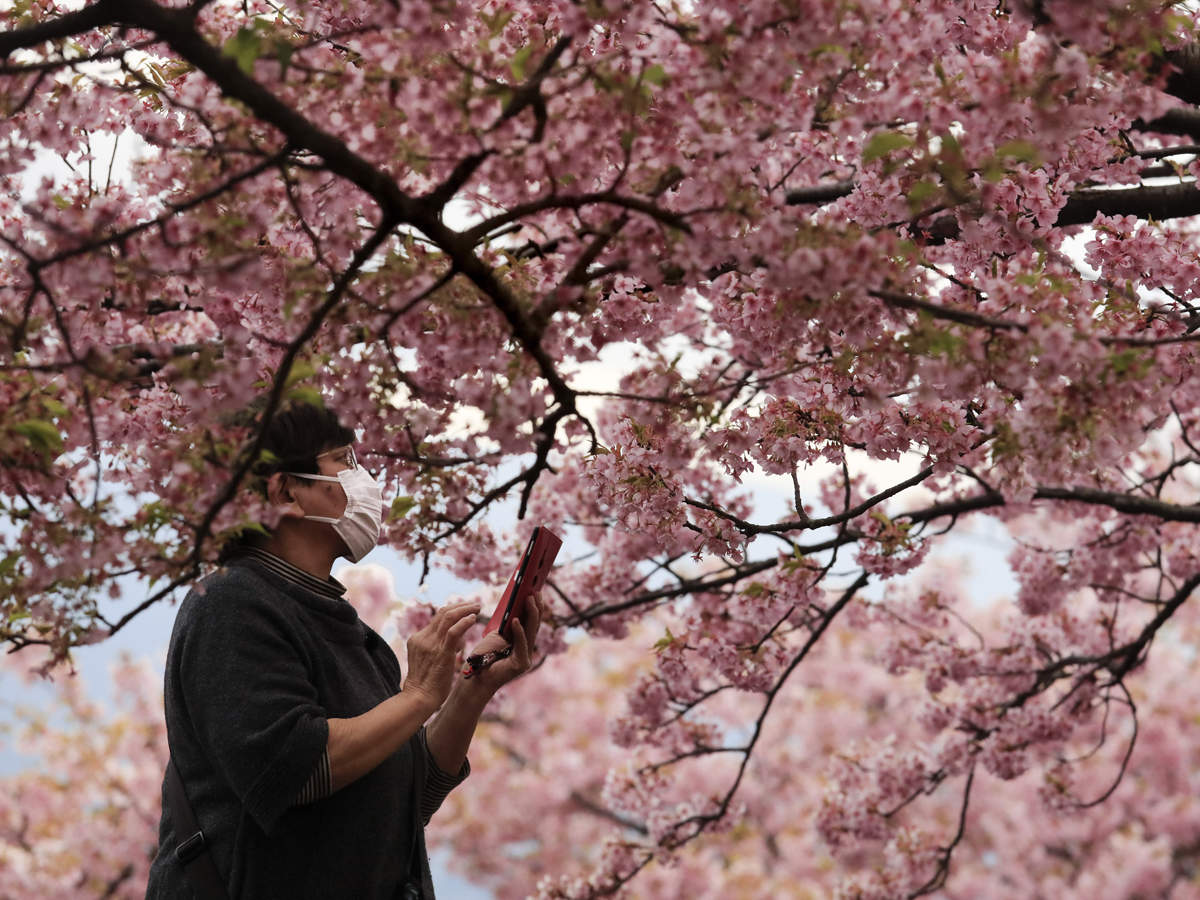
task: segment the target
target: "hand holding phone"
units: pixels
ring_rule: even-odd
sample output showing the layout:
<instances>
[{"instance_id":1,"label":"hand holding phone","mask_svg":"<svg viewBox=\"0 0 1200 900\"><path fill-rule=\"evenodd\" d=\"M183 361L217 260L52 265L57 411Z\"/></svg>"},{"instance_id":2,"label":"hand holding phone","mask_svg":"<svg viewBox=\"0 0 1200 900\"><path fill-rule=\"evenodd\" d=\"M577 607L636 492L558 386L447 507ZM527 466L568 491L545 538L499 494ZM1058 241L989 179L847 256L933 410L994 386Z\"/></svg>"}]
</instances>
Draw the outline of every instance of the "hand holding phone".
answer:
<instances>
[{"instance_id":1,"label":"hand holding phone","mask_svg":"<svg viewBox=\"0 0 1200 900\"><path fill-rule=\"evenodd\" d=\"M485 636L496 630L510 643L512 639L511 624L514 617L519 618L524 614L525 605L529 598L540 592L561 546L561 539L548 529L540 525L535 527L521 560L511 576L507 587L484 632Z\"/></svg>"},{"instance_id":2,"label":"hand holding phone","mask_svg":"<svg viewBox=\"0 0 1200 900\"><path fill-rule=\"evenodd\" d=\"M535 526L525 551L484 631L484 637L496 631L510 645L485 654L468 657L462 675L468 678L497 661L510 655L512 651L512 621L523 619L527 603L540 592L561 546L561 539L543 526Z\"/></svg>"}]
</instances>

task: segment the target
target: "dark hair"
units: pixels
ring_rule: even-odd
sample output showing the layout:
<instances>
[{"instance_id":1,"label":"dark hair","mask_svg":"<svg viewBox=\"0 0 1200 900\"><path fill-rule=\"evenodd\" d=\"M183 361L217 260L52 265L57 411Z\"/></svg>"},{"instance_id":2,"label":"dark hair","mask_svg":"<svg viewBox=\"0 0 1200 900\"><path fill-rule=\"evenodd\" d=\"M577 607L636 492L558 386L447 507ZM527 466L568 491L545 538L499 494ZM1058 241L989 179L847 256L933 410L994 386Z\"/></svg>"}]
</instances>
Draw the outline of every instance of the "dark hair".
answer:
<instances>
[{"instance_id":1,"label":"dark hair","mask_svg":"<svg viewBox=\"0 0 1200 900\"><path fill-rule=\"evenodd\" d=\"M259 457L252 469L251 488L265 496L267 479L276 472L288 471L315 474L319 472L317 455L355 442L355 432L340 423L335 413L315 402L293 401L275 414L264 431ZM222 563L240 554L248 547L260 544L264 540L260 531L246 529L227 538L219 549L218 562ZM258 424L261 420L264 401L259 400L239 416L252 430L250 435L256 435Z\"/></svg>"},{"instance_id":2,"label":"dark hair","mask_svg":"<svg viewBox=\"0 0 1200 900\"><path fill-rule=\"evenodd\" d=\"M265 453L255 465L253 473L264 480L277 471L295 471L312 474L318 473L317 455L355 442L354 431L342 425L335 414L323 406L308 402L292 402L274 416L265 431L261 448Z\"/></svg>"}]
</instances>

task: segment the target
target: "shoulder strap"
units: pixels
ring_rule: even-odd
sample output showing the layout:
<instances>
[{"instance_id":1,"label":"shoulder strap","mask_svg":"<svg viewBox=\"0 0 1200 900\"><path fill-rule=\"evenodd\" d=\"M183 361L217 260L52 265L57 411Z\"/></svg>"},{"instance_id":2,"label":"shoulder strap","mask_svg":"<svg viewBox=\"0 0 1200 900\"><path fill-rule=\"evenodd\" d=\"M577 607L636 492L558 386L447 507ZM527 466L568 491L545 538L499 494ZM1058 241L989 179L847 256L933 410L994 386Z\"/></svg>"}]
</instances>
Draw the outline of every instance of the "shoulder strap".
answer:
<instances>
[{"instance_id":1,"label":"shoulder strap","mask_svg":"<svg viewBox=\"0 0 1200 900\"><path fill-rule=\"evenodd\" d=\"M203 833L198 824L186 795L182 780L171 758L167 764L165 785L174 818L179 826L175 829L178 841L174 854L200 900L228 900L227 890L217 871Z\"/></svg>"}]
</instances>

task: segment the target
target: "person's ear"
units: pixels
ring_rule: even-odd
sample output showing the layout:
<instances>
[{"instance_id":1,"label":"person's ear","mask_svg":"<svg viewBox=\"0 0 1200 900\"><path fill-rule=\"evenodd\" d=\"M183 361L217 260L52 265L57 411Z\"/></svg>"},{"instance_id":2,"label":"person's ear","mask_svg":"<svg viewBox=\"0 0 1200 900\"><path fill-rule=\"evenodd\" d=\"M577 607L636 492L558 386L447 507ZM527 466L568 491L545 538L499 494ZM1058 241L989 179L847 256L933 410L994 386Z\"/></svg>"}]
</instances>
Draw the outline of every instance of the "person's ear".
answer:
<instances>
[{"instance_id":1,"label":"person's ear","mask_svg":"<svg viewBox=\"0 0 1200 900\"><path fill-rule=\"evenodd\" d=\"M282 473L276 472L269 476L267 483L267 497L272 506L281 507L280 511L281 515L302 517L306 513L297 501L292 489L292 480Z\"/></svg>"}]
</instances>

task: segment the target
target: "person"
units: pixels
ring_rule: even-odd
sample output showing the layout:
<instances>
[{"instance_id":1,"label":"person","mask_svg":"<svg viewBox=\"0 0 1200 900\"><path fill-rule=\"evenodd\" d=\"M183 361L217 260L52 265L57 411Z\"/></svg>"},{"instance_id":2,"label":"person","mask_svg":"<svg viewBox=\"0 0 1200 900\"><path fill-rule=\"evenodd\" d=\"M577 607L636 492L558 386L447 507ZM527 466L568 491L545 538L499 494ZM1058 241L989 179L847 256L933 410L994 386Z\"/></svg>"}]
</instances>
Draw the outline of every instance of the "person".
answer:
<instances>
[{"instance_id":1,"label":"person","mask_svg":"<svg viewBox=\"0 0 1200 900\"><path fill-rule=\"evenodd\" d=\"M458 676L456 659L481 607L477 602L448 603L407 640L408 672L402 683L398 658L376 632L362 622L330 571L338 556L357 562L376 544L383 512L380 487L354 456L354 434L321 405L295 404L275 415L264 433L265 463L259 469L267 500L281 515L266 537L236 542L221 567L194 587L179 607L169 647L164 682L165 717L171 760L164 780L158 851L151 866L146 898L256 898L434 898L423 829L444 799L470 773L466 755L479 717L496 690L528 669L540 618L540 601L527 605L524 621L514 623L511 654L467 680ZM471 651L491 654L510 645L493 632ZM182 791L171 790L172 765Z\"/></svg>"}]
</instances>

